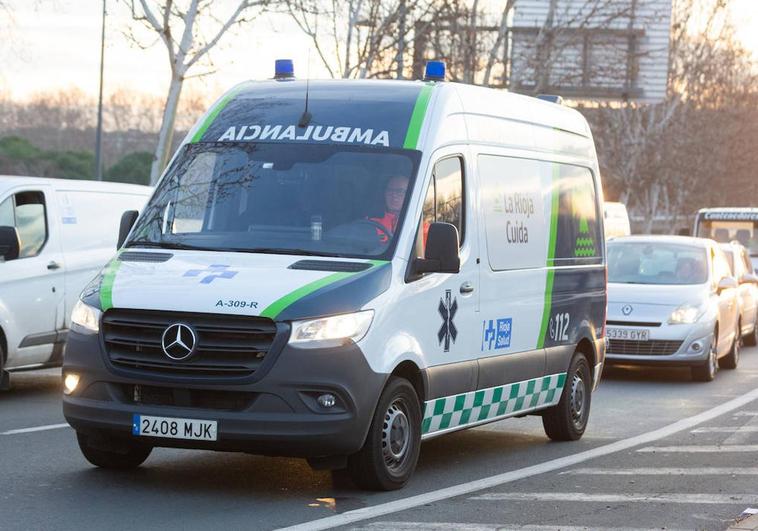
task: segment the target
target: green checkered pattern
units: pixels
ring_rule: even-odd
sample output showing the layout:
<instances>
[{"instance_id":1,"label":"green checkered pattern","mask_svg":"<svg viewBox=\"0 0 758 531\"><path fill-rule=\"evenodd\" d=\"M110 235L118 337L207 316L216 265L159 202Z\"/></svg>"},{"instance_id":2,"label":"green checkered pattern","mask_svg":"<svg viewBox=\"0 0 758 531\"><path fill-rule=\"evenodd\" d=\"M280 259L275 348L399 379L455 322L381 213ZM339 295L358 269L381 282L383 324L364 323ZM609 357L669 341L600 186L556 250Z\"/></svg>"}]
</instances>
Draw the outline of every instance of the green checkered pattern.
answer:
<instances>
[{"instance_id":1,"label":"green checkered pattern","mask_svg":"<svg viewBox=\"0 0 758 531\"><path fill-rule=\"evenodd\" d=\"M488 420L515 415L531 410L552 406L558 403L566 378L566 372L515 383L436 399L426 402L421 434L427 435L439 431L448 430Z\"/></svg>"}]
</instances>

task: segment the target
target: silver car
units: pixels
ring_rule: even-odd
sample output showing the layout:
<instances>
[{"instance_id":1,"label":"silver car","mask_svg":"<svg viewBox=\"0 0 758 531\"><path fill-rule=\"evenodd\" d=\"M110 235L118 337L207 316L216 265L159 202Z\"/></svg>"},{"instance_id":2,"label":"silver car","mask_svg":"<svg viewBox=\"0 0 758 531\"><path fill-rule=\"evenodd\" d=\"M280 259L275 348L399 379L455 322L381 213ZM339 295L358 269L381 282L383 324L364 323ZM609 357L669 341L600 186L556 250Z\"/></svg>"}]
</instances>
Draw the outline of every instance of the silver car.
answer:
<instances>
[{"instance_id":1,"label":"silver car","mask_svg":"<svg viewBox=\"0 0 758 531\"><path fill-rule=\"evenodd\" d=\"M606 364L632 364L691 367L692 377L700 381L712 381L719 367L733 369L737 367L740 347L738 285L732 274L726 257L716 242L707 239L673 236L628 236L608 241L608 299L607 336L609 340Z\"/></svg>"}]
</instances>

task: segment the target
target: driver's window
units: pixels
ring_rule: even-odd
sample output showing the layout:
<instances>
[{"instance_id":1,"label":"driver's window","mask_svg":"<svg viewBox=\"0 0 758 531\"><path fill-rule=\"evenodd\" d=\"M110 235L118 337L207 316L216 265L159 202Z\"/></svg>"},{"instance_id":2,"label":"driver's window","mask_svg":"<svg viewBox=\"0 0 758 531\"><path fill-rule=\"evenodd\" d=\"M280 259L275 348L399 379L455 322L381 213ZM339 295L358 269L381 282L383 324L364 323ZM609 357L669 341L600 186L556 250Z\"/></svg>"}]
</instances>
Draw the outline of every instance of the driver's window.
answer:
<instances>
[{"instance_id":1,"label":"driver's window","mask_svg":"<svg viewBox=\"0 0 758 531\"><path fill-rule=\"evenodd\" d=\"M463 215L463 172L462 168L463 162L460 157L451 157L439 161L435 164L432 178L428 187L423 206L422 219L418 229L416 252L417 257L421 258L425 257L425 247L429 227L434 221L450 223L456 226L459 232L460 244L462 245L464 238Z\"/></svg>"},{"instance_id":2,"label":"driver's window","mask_svg":"<svg viewBox=\"0 0 758 531\"><path fill-rule=\"evenodd\" d=\"M15 223L13 211L13 197L9 197L0 204L0 226L6 226L10 227L15 226Z\"/></svg>"},{"instance_id":3,"label":"driver's window","mask_svg":"<svg viewBox=\"0 0 758 531\"><path fill-rule=\"evenodd\" d=\"M20 246L18 258L26 258L38 255L41 251L47 239L47 230L44 194L38 191L28 191L18 193L8 198L0 204L0 226L8 226L15 227L19 238Z\"/></svg>"}]
</instances>

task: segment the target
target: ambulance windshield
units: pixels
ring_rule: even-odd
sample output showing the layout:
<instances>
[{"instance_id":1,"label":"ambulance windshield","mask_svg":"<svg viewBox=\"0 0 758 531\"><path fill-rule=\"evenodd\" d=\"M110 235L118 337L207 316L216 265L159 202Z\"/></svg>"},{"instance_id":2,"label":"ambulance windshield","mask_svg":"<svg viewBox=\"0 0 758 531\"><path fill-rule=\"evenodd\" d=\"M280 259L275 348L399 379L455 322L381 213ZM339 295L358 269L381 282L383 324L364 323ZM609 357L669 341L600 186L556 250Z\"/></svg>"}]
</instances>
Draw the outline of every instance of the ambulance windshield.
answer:
<instances>
[{"instance_id":1,"label":"ambulance windshield","mask_svg":"<svg viewBox=\"0 0 758 531\"><path fill-rule=\"evenodd\" d=\"M156 190L126 245L132 247L152 247L366 258L389 258L394 248L416 172L420 152L333 145L241 144L206 144L186 145Z\"/></svg>"}]
</instances>

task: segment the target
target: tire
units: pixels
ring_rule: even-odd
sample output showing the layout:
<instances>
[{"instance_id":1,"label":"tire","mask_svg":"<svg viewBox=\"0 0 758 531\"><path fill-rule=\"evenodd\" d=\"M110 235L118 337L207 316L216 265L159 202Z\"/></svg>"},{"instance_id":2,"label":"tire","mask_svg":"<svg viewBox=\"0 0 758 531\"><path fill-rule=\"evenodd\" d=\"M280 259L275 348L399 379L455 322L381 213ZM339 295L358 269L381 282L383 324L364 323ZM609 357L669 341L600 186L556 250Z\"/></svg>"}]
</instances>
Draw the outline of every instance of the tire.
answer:
<instances>
[{"instance_id":1,"label":"tire","mask_svg":"<svg viewBox=\"0 0 758 531\"><path fill-rule=\"evenodd\" d=\"M1 344L0 347L0 392L10 390L11 387L10 382L10 375L5 369L5 353Z\"/></svg>"},{"instance_id":2,"label":"tire","mask_svg":"<svg viewBox=\"0 0 758 531\"><path fill-rule=\"evenodd\" d=\"M710 347L709 356L707 360L700 365L691 368L691 375L693 380L703 382L709 382L714 380L719 366L717 357L718 331L714 332Z\"/></svg>"},{"instance_id":3,"label":"tire","mask_svg":"<svg viewBox=\"0 0 758 531\"><path fill-rule=\"evenodd\" d=\"M744 337L744 344L748 346L754 346L758 345L758 315L754 324L753 330L751 333Z\"/></svg>"},{"instance_id":4,"label":"tire","mask_svg":"<svg viewBox=\"0 0 758 531\"><path fill-rule=\"evenodd\" d=\"M584 353L577 351L572 358L567 375L566 382L560 400L558 404L544 411L542 418L543 425L545 432L549 438L555 441L574 441L581 438L586 428L590 413L592 384L590 365Z\"/></svg>"},{"instance_id":5,"label":"tire","mask_svg":"<svg viewBox=\"0 0 758 531\"><path fill-rule=\"evenodd\" d=\"M731 370L736 369L739 363L741 348L743 341L741 331L741 323L738 323L731 349L728 354L719 361L719 367L722 368Z\"/></svg>"},{"instance_id":6,"label":"tire","mask_svg":"<svg viewBox=\"0 0 758 531\"><path fill-rule=\"evenodd\" d=\"M148 457L152 451L152 447L140 445L132 443L119 441L115 444L113 449L105 449L104 447L107 440L98 438L98 442L104 443L93 446L90 442L90 437L84 434L77 432L77 440L81 451L85 458L92 464L101 468L123 470L133 469L139 467Z\"/></svg>"},{"instance_id":7,"label":"tire","mask_svg":"<svg viewBox=\"0 0 758 531\"><path fill-rule=\"evenodd\" d=\"M353 482L360 488L371 490L395 490L404 486L412 475L416 467L420 450L421 428L421 409L419 399L413 386L407 380L392 376L380 397L366 440L362 449L348 458L348 471Z\"/></svg>"}]
</instances>

